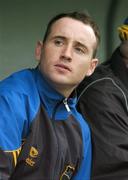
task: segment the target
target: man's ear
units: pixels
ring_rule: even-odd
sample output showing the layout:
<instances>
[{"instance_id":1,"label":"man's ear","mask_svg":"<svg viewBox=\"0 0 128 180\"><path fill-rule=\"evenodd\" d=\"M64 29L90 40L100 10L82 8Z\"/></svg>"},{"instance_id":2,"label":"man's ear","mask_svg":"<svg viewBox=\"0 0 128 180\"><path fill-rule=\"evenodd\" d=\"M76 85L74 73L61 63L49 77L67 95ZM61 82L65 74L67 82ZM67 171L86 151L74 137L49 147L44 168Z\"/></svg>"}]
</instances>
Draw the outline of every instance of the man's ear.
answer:
<instances>
[{"instance_id":1,"label":"man's ear","mask_svg":"<svg viewBox=\"0 0 128 180\"><path fill-rule=\"evenodd\" d=\"M95 69L98 64L99 60L96 58L95 58L91 60L89 69L86 75L86 76L90 76L94 71Z\"/></svg>"},{"instance_id":2,"label":"man's ear","mask_svg":"<svg viewBox=\"0 0 128 180\"><path fill-rule=\"evenodd\" d=\"M35 56L37 61L39 62L41 57L41 54L43 43L42 41L38 41L36 45L35 52Z\"/></svg>"}]
</instances>

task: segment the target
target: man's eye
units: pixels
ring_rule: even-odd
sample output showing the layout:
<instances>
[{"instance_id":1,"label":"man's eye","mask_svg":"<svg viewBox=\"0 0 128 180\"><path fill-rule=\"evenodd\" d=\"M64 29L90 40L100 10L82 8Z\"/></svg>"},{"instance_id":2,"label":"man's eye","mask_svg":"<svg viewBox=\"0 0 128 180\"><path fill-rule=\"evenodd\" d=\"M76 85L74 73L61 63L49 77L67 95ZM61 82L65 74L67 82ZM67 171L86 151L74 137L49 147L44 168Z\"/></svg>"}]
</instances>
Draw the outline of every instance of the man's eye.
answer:
<instances>
[{"instance_id":1,"label":"man's eye","mask_svg":"<svg viewBox=\"0 0 128 180\"><path fill-rule=\"evenodd\" d=\"M75 49L77 53L81 54L85 54L85 50L79 47L76 47Z\"/></svg>"},{"instance_id":2,"label":"man's eye","mask_svg":"<svg viewBox=\"0 0 128 180\"><path fill-rule=\"evenodd\" d=\"M56 40L54 41L55 45L59 46L63 45L63 41L59 40Z\"/></svg>"}]
</instances>

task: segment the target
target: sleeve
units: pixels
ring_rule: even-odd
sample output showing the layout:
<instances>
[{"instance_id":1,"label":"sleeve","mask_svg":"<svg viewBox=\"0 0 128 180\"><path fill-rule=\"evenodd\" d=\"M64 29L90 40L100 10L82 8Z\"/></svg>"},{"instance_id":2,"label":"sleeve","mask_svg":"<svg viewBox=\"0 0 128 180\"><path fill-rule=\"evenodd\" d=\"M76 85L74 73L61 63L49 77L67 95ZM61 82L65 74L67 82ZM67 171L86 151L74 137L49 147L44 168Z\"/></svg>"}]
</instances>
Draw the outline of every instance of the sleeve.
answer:
<instances>
[{"instance_id":1,"label":"sleeve","mask_svg":"<svg viewBox=\"0 0 128 180\"><path fill-rule=\"evenodd\" d=\"M2 180L6 179L7 180L16 164L18 155L19 155L21 147L22 136L23 124L23 120L24 118L22 114L23 108L22 104L21 103L21 96L18 94L13 93L9 92L9 93L2 92L1 94L0 92L0 178L2 178ZM21 110L22 108L22 112Z\"/></svg>"},{"instance_id":2,"label":"sleeve","mask_svg":"<svg viewBox=\"0 0 128 180\"><path fill-rule=\"evenodd\" d=\"M128 114L127 99L123 91L119 87L114 85L110 80L105 80L104 83L102 81L94 84L84 93L79 102L79 106L80 110L84 116L86 116L91 128L92 133L93 149L93 167L92 171L93 177L101 176L105 174L107 168L107 174L110 174L116 170L118 174L116 175L127 173L127 167L128 163L127 159L128 155Z\"/></svg>"},{"instance_id":3,"label":"sleeve","mask_svg":"<svg viewBox=\"0 0 128 180\"><path fill-rule=\"evenodd\" d=\"M90 180L91 173L92 157L92 151L91 138L90 129L88 125L85 121L87 120L85 118L85 120L82 118L83 121L81 125L83 137L83 157L81 165L79 170L75 177L74 176L73 180Z\"/></svg>"},{"instance_id":4,"label":"sleeve","mask_svg":"<svg viewBox=\"0 0 128 180\"><path fill-rule=\"evenodd\" d=\"M0 149L0 179L3 180L7 180L11 177L10 176L14 169L15 168L17 159L20 152L20 150L16 150L12 152L11 151L9 152L3 151L5 150Z\"/></svg>"},{"instance_id":5,"label":"sleeve","mask_svg":"<svg viewBox=\"0 0 128 180\"><path fill-rule=\"evenodd\" d=\"M0 149L0 179L5 180L9 179L10 175L10 171L11 169L10 165L9 156L4 153L5 152Z\"/></svg>"},{"instance_id":6,"label":"sleeve","mask_svg":"<svg viewBox=\"0 0 128 180\"><path fill-rule=\"evenodd\" d=\"M85 154L82 161L81 166L78 173L76 175L73 179L74 180L90 180L91 172L91 144L88 140L88 143L86 140L86 149L84 150L84 154Z\"/></svg>"}]
</instances>

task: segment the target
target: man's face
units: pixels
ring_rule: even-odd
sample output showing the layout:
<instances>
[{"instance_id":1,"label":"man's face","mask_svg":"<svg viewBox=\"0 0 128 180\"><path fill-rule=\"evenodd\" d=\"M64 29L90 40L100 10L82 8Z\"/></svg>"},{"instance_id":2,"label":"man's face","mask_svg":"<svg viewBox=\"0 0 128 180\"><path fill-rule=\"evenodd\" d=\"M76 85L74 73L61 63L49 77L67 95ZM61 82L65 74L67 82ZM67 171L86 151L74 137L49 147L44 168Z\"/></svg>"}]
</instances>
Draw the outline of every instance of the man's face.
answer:
<instances>
[{"instance_id":1,"label":"man's face","mask_svg":"<svg viewBox=\"0 0 128 180\"><path fill-rule=\"evenodd\" d=\"M96 38L94 33L91 27L82 23L82 22L70 18L64 17L66 18L62 18L55 22L52 26L51 31L47 38L46 42L43 45L40 41L37 45L36 51L38 52L37 55L37 60L38 58L40 64L39 67L41 71L48 81L52 83L53 86L57 89L65 88L66 89L74 89L83 79L86 75L91 75L97 63L97 59L92 59L93 53L96 43Z\"/></svg>"}]
</instances>

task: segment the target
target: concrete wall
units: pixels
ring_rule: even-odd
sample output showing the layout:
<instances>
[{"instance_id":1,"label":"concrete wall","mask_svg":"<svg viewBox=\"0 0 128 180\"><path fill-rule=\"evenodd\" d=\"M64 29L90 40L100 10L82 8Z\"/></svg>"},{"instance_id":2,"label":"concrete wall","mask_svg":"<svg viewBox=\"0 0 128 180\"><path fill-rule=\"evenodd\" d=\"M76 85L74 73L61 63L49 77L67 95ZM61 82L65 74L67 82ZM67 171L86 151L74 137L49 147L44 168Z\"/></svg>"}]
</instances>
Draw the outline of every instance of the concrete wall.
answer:
<instances>
[{"instance_id":1,"label":"concrete wall","mask_svg":"<svg viewBox=\"0 0 128 180\"><path fill-rule=\"evenodd\" d=\"M52 0L54 1L46 0L0 0L0 79L4 78L14 71L28 67L32 67L36 66L36 63L34 55L34 50L36 41L42 39L45 31L48 20L54 15L60 12L70 11L75 10L80 10L82 11L87 10L92 16L96 21L100 28L101 34L101 43L97 57L98 56L102 62L105 60L107 55L107 48L109 44L109 34L111 38L110 44L111 48L110 47L111 52L119 42L116 30L117 28L128 14L127 13L128 1L126 0L118 1L120 0ZM110 21L109 23L107 19L112 2L119 5L114 9L112 16L113 18L109 17ZM107 26L107 22L110 26L110 30Z\"/></svg>"}]
</instances>

